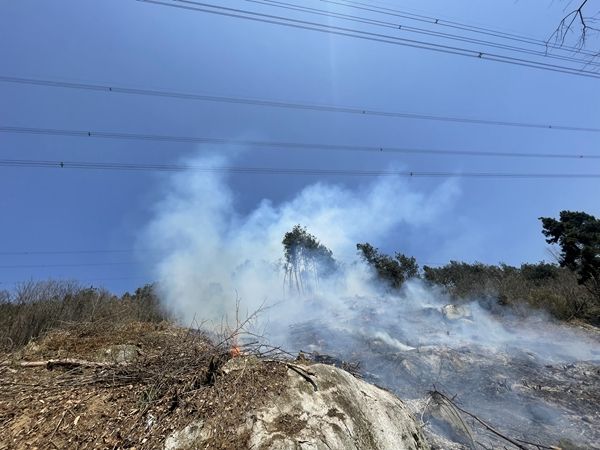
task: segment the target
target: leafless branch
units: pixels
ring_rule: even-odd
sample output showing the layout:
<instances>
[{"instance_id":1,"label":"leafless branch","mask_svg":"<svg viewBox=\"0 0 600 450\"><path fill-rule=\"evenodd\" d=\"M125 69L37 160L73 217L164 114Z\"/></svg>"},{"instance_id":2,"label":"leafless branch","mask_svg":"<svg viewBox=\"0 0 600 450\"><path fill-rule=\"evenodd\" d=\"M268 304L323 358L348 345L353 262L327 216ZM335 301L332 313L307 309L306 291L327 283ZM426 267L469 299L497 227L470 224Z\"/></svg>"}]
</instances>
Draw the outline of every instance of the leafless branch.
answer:
<instances>
[{"instance_id":1,"label":"leafless branch","mask_svg":"<svg viewBox=\"0 0 600 450\"><path fill-rule=\"evenodd\" d=\"M0 366L6 366L10 367L12 366L24 368L46 367L49 371L56 367L72 368L77 367L110 367L115 365L114 363L90 361L75 359L49 359L51 360L37 361L0 361Z\"/></svg>"},{"instance_id":2,"label":"leafless branch","mask_svg":"<svg viewBox=\"0 0 600 450\"><path fill-rule=\"evenodd\" d=\"M526 441L520 439L512 438L502 433L475 415L463 409L456 404L454 400L448 397L444 394L436 390L430 392L431 398L437 401L450 406L457 411L471 418L477 422L490 432L521 450L529 450L531 446L541 450L551 450L552 447Z\"/></svg>"},{"instance_id":3,"label":"leafless branch","mask_svg":"<svg viewBox=\"0 0 600 450\"><path fill-rule=\"evenodd\" d=\"M589 0L578 0L579 4L562 18L558 25L546 42L547 46L552 41L560 47L564 46L567 38L571 33L579 31L579 37L575 48L580 50L584 48L591 33L600 33L600 28L594 26L598 21L598 13L591 15L586 10Z\"/></svg>"}]
</instances>

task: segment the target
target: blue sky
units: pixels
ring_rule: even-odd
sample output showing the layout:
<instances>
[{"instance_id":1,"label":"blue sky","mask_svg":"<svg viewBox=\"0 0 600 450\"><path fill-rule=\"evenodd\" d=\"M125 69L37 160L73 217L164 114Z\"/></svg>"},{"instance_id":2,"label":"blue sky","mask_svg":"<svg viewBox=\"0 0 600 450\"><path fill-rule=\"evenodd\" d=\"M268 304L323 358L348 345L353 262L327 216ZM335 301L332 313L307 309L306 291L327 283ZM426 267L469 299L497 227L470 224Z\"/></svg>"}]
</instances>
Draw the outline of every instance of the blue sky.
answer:
<instances>
[{"instance_id":1,"label":"blue sky","mask_svg":"<svg viewBox=\"0 0 600 450\"><path fill-rule=\"evenodd\" d=\"M0 73L6 75L248 97L499 120L548 123L600 127L600 84L599 80L212 15L127 0L63 0L57 1L22 0L0 2ZM450 149L599 154L600 134L421 121L280 109L13 84L0 82L0 125L279 141ZM123 292L151 279L153 257L139 240L168 184L166 174L0 168L0 288L11 288L15 281L53 277L79 279ZM549 259L537 217L557 215L562 209L583 210L599 216L598 180L485 179L457 179L459 194L437 220L423 227L402 227L374 244L388 251L403 251L428 264L453 260L517 263ZM175 163L197 154L230 153L233 166L377 169L397 168L419 171L479 171L600 173L599 160L515 159L247 148L177 143L148 142L0 133L0 158L161 163ZM542 38L547 37L562 15L565 2L466 1L387 1L401 9ZM239 214L250 212L264 198L276 203L290 200L302 188L319 180L358 189L370 180L347 177L241 175L228 176ZM214 3L290 16L291 12L233 0ZM432 192L444 179L413 179L408 181L415 192ZM342 8L316 1L293 2L343 12ZM115 253L57 253L53 251L107 250ZM328 20L297 13L297 17L319 21ZM10 252L50 252L16 255Z\"/></svg>"}]
</instances>

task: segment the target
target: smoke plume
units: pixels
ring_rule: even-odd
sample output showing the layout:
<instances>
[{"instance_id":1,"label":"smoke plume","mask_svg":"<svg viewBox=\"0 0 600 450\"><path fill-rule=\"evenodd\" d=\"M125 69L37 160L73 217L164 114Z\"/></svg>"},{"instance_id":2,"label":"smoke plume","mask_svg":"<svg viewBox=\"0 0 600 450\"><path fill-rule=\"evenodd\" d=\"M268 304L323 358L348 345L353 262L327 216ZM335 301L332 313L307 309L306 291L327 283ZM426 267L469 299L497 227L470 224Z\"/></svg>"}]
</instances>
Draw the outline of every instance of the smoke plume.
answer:
<instances>
[{"instance_id":1,"label":"smoke plume","mask_svg":"<svg viewBox=\"0 0 600 450\"><path fill-rule=\"evenodd\" d=\"M185 322L197 318L217 321L234 313L237 298L246 310L256 310L260 305L273 306L283 300L283 272L280 265L283 254L282 237L296 224L303 225L333 252L335 259L346 264L344 281L338 276L335 281L338 296L353 296L366 294L362 281L348 276L365 276L364 270L352 270L347 266L356 260L356 242L378 241L400 227L417 227L432 222L451 205L458 192L457 186L452 182L443 183L429 194L414 192L405 181L395 177L383 178L368 182L353 190L337 185L320 182L307 186L292 199L276 205L267 199L261 200L249 214L241 215L236 212L234 197L223 174L188 171L173 177L164 198L157 204L155 216L145 235L145 245L154 246L163 257L155 269L165 304ZM224 165L223 158L202 159L189 162L196 165ZM280 316L279 320L290 324L297 316L287 318ZM327 285L322 285L320 295L328 296Z\"/></svg>"},{"instance_id":2,"label":"smoke plume","mask_svg":"<svg viewBox=\"0 0 600 450\"><path fill-rule=\"evenodd\" d=\"M435 224L451 209L460 192L455 182L445 182L429 192L417 192L404 180L394 177L380 177L351 189L342 185L320 182L306 186L291 199L277 204L264 198L247 215L237 212L235 197L224 174L189 171L174 175L155 211L155 216L144 234L144 246L154 246L163 256L155 269L163 302L186 325L207 321L209 326L233 319L239 305L243 316L262 308L259 317L263 338L292 352L302 350L315 351L362 363L371 379L389 387L405 399L422 399L433 385L443 386L451 393L460 395L464 406L474 408L486 418L503 426L549 439L557 439L563 429L575 429L573 416L529 394L525 380L545 375L550 381L557 371L552 364L600 359L599 344L578 330L555 323L541 313L517 315L490 302L477 299L454 306L441 290L414 279L392 292L387 285L377 281L371 269L357 257L356 242L379 242L393 234L398 250L403 246L401 230L418 230ZM299 223L333 252L337 270L326 276L316 276L309 288L301 293L286 285L282 237ZM214 158L189 161L194 165L224 165L224 158Z\"/></svg>"},{"instance_id":3,"label":"smoke plume","mask_svg":"<svg viewBox=\"0 0 600 450\"><path fill-rule=\"evenodd\" d=\"M186 324L195 320L215 323L234 317L238 303L246 314L262 308L262 322L268 322L267 335L291 345L286 329L297 322L329 318L328 327L339 328L350 327L359 335L367 332L401 350L431 345L459 346L477 344L500 350L512 347L548 358L591 359L597 355L594 348L573 335L571 339L554 339L570 334L559 326L549 325L547 318L537 313L526 319L514 317L501 321L477 300L463 306L457 320L447 320L450 315L443 308L452 302L439 291L415 280L408 282L401 291L393 293L375 280L370 268L358 259L356 249L357 242L377 242L402 229L423 227L432 224L451 208L460 191L454 182L444 182L429 193L415 192L405 180L395 177L383 177L366 182L354 189L323 182L308 185L290 200L277 204L263 198L249 214L239 214L225 174L188 171L173 176L163 199L157 204L154 218L145 233L146 246L155 246L163 257L155 269L164 304ZM282 237L297 224L301 224L331 250L340 264L335 274L319 281L308 297L285 288ZM190 165L207 166L226 165L223 157L189 160ZM369 326L364 317L370 317L376 326ZM399 248L403 245L401 235L396 241Z\"/></svg>"}]
</instances>

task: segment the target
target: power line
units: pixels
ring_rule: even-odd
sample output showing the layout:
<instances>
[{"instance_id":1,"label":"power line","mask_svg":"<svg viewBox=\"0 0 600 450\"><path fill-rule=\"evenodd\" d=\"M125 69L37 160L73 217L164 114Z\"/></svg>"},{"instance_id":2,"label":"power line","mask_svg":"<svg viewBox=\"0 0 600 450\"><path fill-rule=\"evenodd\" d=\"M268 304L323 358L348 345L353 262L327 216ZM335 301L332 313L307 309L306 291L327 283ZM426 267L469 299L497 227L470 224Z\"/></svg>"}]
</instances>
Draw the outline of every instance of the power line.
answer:
<instances>
[{"instance_id":1,"label":"power line","mask_svg":"<svg viewBox=\"0 0 600 450\"><path fill-rule=\"evenodd\" d=\"M408 26L403 24L362 17L319 9L275 0L243 0L250 3L266 5L292 11L298 11L324 17L336 18L356 23L366 24L395 30L401 32L408 32L428 36L432 36L450 40L472 44L480 45L532 55L540 57L544 59L554 59L558 60L578 63L587 66L600 66L597 62L581 59L571 56L559 55L548 53L547 49L544 51L480 39L455 34L429 30L421 28ZM334 2L327 2L339 5L343 5L342 3Z\"/></svg>"},{"instance_id":2,"label":"power line","mask_svg":"<svg viewBox=\"0 0 600 450\"><path fill-rule=\"evenodd\" d=\"M367 170L335 169L289 168L250 167L232 166L209 166L158 164L66 161L31 160L11 160L1 159L0 167L23 168L48 168L62 170L66 169L87 170L104 170L134 172L144 171L163 172L171 172L194 171L209 173L222 173L268 175L305 175L328 176L352 176L367 177L390 176L416 178L469 178L528 179L600 179L600 173L575 174L571 173L526 173L504 172L460 172L436 171Z\"/></svg>"},{"instance_id":3,"label":"power line","mask_svg":"<svg viewBox=\"0 0 600 450\"><path fill-rule=\"evenodd\" d=\"M33 264L11 265L0 265L0 269L12 269L35 268L45 268L66 267L70 268L77 267L89 267L112 266L135 265L140 264L136 262L107 262L105 263L83 263L61 264Z\"/></svg>"},{"instance_id":4,"label":"power line","mask_svg":"<svg viewBox=\"0 0 600 450\"><path fill-rule=\"evenodd\" d=\"M600 127L586 127L526 122L480 119L394 111L376 110L363 107L349 107L343 106L290 102L265 99L207 95L172 91L110 85L40 79L0 75L0 82L5 82L41 86L124 94L161 97L212 102L249 105L267 107L324 112L407 119L435 121L458 123L539 129L567 131L590 132L600 132Z\"/></svg>"},{"instance_id":5,"label":"power line","mask_svg":"<svg viewBox=\"0 0 600 450\"><path fill-rule=\"evenodd\" d=\"M37 250L33 251L25 250L27 251L0 251L0 256L18 256L61 255L107 254L152 252L154 250L138 250L134 249L112 250L90 250L85 249L81 250L57 250L41 251Z\"/></svg>"},{"instance_id":6,"label":"power line","mask_svg":"<svg viewBox=\"0 0 600 450\"><path fill-rule=\"evenodd\" d=\"M113 277L105 278L81 279L61 276L56 278L52 277L42 280L38 279L37 281L32 279L25 280L11 281L0 281L0 286L5 285L15 285L33 282L56 281L74 281L80 283L98 282L107 281L139 280L148 280L148 277L134 276L136 277Z\"/></svg>"},{"instance_id":7,"label":"power line","mask_svg":"<svg viewBox=\"0 0 600 450\"><path fill-rule=\"evenodd\" d=\"M33 127L20 127L0 126L0 132L41 135L77 137L84 138L100 138L165 142L244 146L273 148L339 151L353 151L358 152L387 153L464 156L489 157L516 157L554 159L600 159L600 155L595 154L505 151L450 150L380 146L332 144L320 143L308 143L235 139L202 137L144 134L128 133L109 131L75 130L41 128Z\"/></svg>"},{"instance_id":8,"label":"power line","mask_svg":"<svg viewBox=\"0 0 600 450\"><path fill-rule=\"evenodd\" d=\"M124 253L151 252L154 250L136 250L132 249L120 250L87 250L56 251L32 251L28 250L20 251L0 251L0 256L23 256L56 255L68 255L91 254L101 254ZM445 263L436 262L418 261L420 264L429 265L444 265Z\"/></svg>"},{"instance_id":9,"label":"power line","mask_svg":"<svg viewBox=\"0 0 600 450\"><path fill-rule=\"evenodd\" d=\"M425 15L412 13L400 10L378 6L367 3L349 0L320 0L321 2L340 5L360 10L374 12L394 17L404 18L429 24L444 27L510 40L517 42L526 43L549 49L567 52L579 53L593 58L598 57L597 53L593 52L577 47L559 44L554 44L550 42L520 34L506 32L484 27L465 24L460 22L447 20L436 17Z\"/></svg>"},{"instance_id":10,"label":"power line","mask_svg":"<svg viewBox=\"0 0 600 450\"><path fill-rule=\"evenodd\" d=\"M198 2L189 0L172 0L185 5L154 0L136 0L136 1L193 11L230 17L325 33L402 46L474 58L539 69L591 78L600 79L600 73L564 66L540 62L498 54L439 44L360 30L274 15Z\"/></svg>"}]
</instances>

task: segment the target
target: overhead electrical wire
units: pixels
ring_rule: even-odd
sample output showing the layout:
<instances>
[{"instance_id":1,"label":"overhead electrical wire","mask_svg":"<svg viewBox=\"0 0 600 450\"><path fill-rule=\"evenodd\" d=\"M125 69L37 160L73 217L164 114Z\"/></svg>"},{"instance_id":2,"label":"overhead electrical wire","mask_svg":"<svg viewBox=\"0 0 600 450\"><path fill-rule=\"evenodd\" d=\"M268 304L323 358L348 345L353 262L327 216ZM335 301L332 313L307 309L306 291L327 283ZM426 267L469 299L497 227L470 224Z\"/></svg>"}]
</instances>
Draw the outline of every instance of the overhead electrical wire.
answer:
<instances>
[{"instance_id":1,"label":"overhead electrical wire","mask_svg":"<svg viewBox=\"0 0 600 450\"><path fill-rule=\"evenodd\" d=\"M136 250L132 249L118 250L87 250L56 251L49 251L39 250L33 251L29 250L21 251L0 251L0 256L29 256L50 255L93 254L125 253L137 253L143 251L153 252L153 250ZM422 264L433 265L442 265L445 263L433 262L421 262Z\"/></svg>"},{"instance_id":2,"label":"overhead electrical wire","mask_svg":"<svg viewBox=\"0 0 600 450\"><path fill-rule=\"evenodd\" d=\"M205 167L172 165L76 162L52 161L0 160L0 167L51 167L65 169L142 170L174 171L191 170L218 172L275 174L354 175L365 176L456 177L531 178L600 178L600 174L553 174L466 172L462 173L442 172L427 172L308 169L300 169L244 167ZM412 153L549 158L600 158L598 155L584 155L514 152L494 152L418 149L370 146L346 146L342 145L239 140L197 137L169 136L109 132L83 131L14 127L0 127L0 131L41 134L180 142L198 142L202 143L274 147ZM571 127L508 122L486 121L474 119L429 116L406 113L388 113L377 111L352 111L348 108L313 105L290 104L301 109L330 108L344 110L339 112L383 115L416 119L439 120L482 124L599 132L597 128ZM556 56L491 42L398 25L406 31L452 39L562 60L590 64L576 58ZM245 0L253 3L268 4L278 4L282 7L307 12L311 10L320 15L373 24L385 24L392 28L394 24L324 11L272 0ZM0 269L104 266L137 264L133 262L109 262L101 263L0 265ZM0 252L0 255L86 254L93 253L130 253L138 250L79 250L75 251L44 251ZM108 91L114 92L164 96L181 98L183 94L155 91L151 94L139 92L126 92L121 88L108 87ZM178 2L187 3L222 9L231 9L192 1L174 0ZM284 103L259 100L264 106L287 107ZM226 98L228 102L250 103L251 99ZM506 58L502 55L492 55L480 52L478 57L484 59L495 56ZM104 278L104 280L142 279L143 277ZM148 0L138 0L143 2L174 6L163 2ZM34 80L34 84L49 85L43 80ZM90 85L84 86L78 83L77 89L90 89ZM210 101L220 101L213 97L200 99ZM343 3L326 0L320 0L327 3ZM323 27L339 29L321 24L314 24ZM288 18L280 18L287 21L299 22ZM23 83L14 79L4 81ZM73 88L75 83L68 83L68 87ZM104 90L103 85L98 88L92 90ZM436 19L435 24L444 25ZM257 14L246 10L246 14ZM454 22L445 21L448 25ZM353 30L360 33L365 33L359 30ZM54 87L56 82L50 82Z\"/></svg>"},{"instance_id":3,"label":"overhead electrical wire","mask_svg":"<svg viewBox=\"0 0 600 450\"><path fill-rule=\"evenodd\" d=\"M426 155L466 156L481 157L507 157L557 159L600 159L600 154L509 151L444 150L440 149L415 148L387 146L330 144L253 140L181 136L128 133L109 131L75 130L29 127L20 127L0 126L0 132L9 133L57 136L149 141L158 142L190 143L219 145L228 145L296 150L300 149L311 150L370 152L379 154L392 153Z\"/></svg>"},{"instance_id":4,"label":"overhead electrical wire","mask_svg":"<svg viewBox=\"0 0 600 450\"><path fill-rule=\"evenodd\" d=\"M255 98L210 95L163 90L121 86L109 84L100 84L54 80L0 75L0 82L93 91L123 94L172 98L190 100L269 107L332 113L341 113L370 116L458 123L539 129L585 132L600 132L600 127L588 127L541 123L498 120L491 120L417 113L371 109L364 107L353 107L333 105L292 102Z\"/></svg>"},{"instance_id":5,"label":"overhead electrical wire","mask_svg":"<svg viewBox=\"0 0 600 450\"><path fill-rule=\"evenodd\" d=\"M75 279L72 277L60 276L56 278L50 276L50 279L40 280L35 280L31 279L14 281L0 281L0 286L5 285L16 285L29 283L33 282L56 281L74 281L78 283L90 283L108 281L140 280L148 280L148 278L140 276L130 277L117 277L85 279Z\"/></svg>"},{"instance_id":6,"label":"overhead electrical wire","mask_svg":"<svg viewBox=\"0 0 600 450\"><path fill-rule=\"evenodd\" d=\"M598 53L594 52L578 47L554 43L516 33L511 33L490 28L472 25L427 15L417 14L395 9L352 0L318 0L324 3L339 5L359 10L372 12L393 17L408 19L441 27L445 27L499 38L534 45L546 49L582 54L593 58L599 56Z\"/></svg>"},{"instance_id":7,"label":"overhead electrical wire","mask_svg":"<svg viewBox=\"0 0 600 450\"><path fill-rule=\"evenodd\" d=\"M156 164L102 162L31 160L16 160L0 159L0 167L23 168L46 168L62 170L68 169L87 170L103 170L136 172L143 171L170 172L195 171L209 173L223 173L269 175L304 175L333 176L350 176L371 177L390 176L416 178L483 178L514 179L518 178L527 179L600 179L600 173L526 173L504 172L461 172L437 171L376 170L331 169L297 168L248 167L244 166L202 166L192 165Z\"/></svg>"},{"instance_id":8,"label":"overhead electrical wire","mask_svg":"<svg viewBox=\"0 0 600 450\"><path fill-rule=\"evenodd\" d=\"M397 22L390 22L364 17L357 16L315 8L274 0L243 0L250 3L259 4L294 11L298 11L320 16L340 19L352 22L366 24L395 30L399 32L406 32L430 36L472 44L480 45L532 55L548 59L553 59L578 63L584 66L596 66L600 67L600 63L592 60L585 60L571 56L551 54L546 51L538 50L527 48L464 36L419 28L405 25ZM338 4L342 3L332 2Z\"/></svg>"},{"instance_id":9,"label":"overhead electrical wire","mask_svg":"<svg viewBox=\"0 0 600 450\"><path fill-rule=\"evenodd\" d=\"M114 266L131 265L140 264L136 262L107 262L105 263L83 263L61 264L38 264L4 265L0 265L0 269L11 269L34 268L39 268L62 267L85 267L108 266Z\"/></svg>"},{"instance_id":10,"label":"overhead electrical wire","mask_svg":"<svg viewBox=\"0 0 600 450\"><path fill-rule=\"evenodd\" d=\"M230 17L320 32L372 41L428 50L441 53L451 54L521 66L586 77L600 80L600 73L586 70L535 61L498 54L422 41L338 26L268 14L188 0L174 0L170 3L156 0L135 0L139 2L147 3L193 11Z\"/></svg>"},{"instance_id":11,"label":"overhead electrical wire","mask_svg":"<svg viewBox=\"0 0 600 450\"><path fill-rule=\"evenodd\" d=\"M126 253L151 252L153 250L138 250L134 249L114 250L90 250L84 249L82 250L52 250L46 251L42 250L30 251L0 251L0 256L29 256L52 255L69 255L92 254L103 254Z\"/></svg>"}]
</instances>

